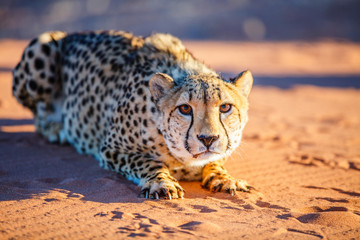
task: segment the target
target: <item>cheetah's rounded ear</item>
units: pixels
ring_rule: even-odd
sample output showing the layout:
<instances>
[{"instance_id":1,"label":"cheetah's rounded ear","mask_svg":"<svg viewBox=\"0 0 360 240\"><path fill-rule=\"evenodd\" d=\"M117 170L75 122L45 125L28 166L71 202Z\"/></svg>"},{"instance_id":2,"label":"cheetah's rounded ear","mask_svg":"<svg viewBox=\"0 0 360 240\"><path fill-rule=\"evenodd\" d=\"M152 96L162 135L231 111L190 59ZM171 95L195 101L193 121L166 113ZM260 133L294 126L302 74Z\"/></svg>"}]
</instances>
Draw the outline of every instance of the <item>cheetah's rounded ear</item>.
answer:
<instances>
[{"instance_id":1,"label":"cheetah's rounded ear","mask_svg":"<svg viewBox=\"0 0 360 240\"><path fill-rule=\"evenodd\" d=\"M244 96L248 97L250 93L253 83L253 78L251 72L248 70L241 72L233 81L232 81L235 85L241 92Z\"/></svg>"},{"instance_id":2,"label":"cheetah's rounded ear","mask_svg":"<svg viewBox=\"0 0 360 240\"><path fill-rule=\"evenodd\" d=\"M163 73L157 73L153 75L149 82L149 85L150 91L155 101L157 101L161 98L174 86L174 82L172 78L168 75Z\"/></svg>"}]
</instances>

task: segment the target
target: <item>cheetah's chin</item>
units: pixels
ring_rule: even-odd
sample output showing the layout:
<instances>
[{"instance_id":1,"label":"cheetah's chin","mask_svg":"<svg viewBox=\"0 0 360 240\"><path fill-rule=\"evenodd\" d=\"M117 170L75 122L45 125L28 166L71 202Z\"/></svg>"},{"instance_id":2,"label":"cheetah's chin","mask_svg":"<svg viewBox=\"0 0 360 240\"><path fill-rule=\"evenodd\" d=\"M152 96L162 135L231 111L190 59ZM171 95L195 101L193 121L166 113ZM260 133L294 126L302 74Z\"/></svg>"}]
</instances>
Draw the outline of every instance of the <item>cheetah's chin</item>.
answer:
<instances>
[{"instance_id":1,"label":"cheetah's chin","mask_svg":"<svg viewBox=\"0 0 360 240\"><path fill-rule=\"evenodd\" d=\"M188 166L194 167L203 166L211 162L217 161L221 159L224 155L219 153L207 151L196 154L194 154L192 159L188 159L190 160L185 163Z\"/></svg>"},{"instance_id":2,"label":"cheetah's chin","mask_svg":"<svg viewBox=\"0 0 360 240\"><path fill-rule=\"evenodd\" d=\"M216 157L219 157L220 155L219 153L207 150L206 151L192 155L194 156L192 157L198 160L203 160Z\"/></svg>"}]
</instances>

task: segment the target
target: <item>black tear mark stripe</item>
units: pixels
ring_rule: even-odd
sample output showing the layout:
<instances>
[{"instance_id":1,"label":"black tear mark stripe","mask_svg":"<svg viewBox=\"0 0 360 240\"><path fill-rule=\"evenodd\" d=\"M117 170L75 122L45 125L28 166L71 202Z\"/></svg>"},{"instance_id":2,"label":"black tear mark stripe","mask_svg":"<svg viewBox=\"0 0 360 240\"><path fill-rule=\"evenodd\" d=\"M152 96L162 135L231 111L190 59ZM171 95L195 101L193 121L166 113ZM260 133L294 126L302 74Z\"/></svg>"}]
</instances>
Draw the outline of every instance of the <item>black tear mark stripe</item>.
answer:
<instances>
[{"instance_id":1,"label":"black tear mark stripe","mask_svg":"<svg viewBox=\"0 0 360 240\"><path fill-rule=\"evenodd\" d=\"M219 114L219 120L221 124L224 129L227 139L227 150L230 149L231 145L229 137L226 129L221 119L221 114Z\"/></svg>"},{"instance_id":2,"label":"black tear mark stripe","mask_svg":"<svg viewBox=\"0 0 360 240\"><path fill-rule=\"evenodd\" d=\"M191 154L189 145L188 144L189 133L191 128L193 124L193 112L191 115L191 120L190 125L187 131L185 139L185 149Z\"/></svg>"}]
</instances>

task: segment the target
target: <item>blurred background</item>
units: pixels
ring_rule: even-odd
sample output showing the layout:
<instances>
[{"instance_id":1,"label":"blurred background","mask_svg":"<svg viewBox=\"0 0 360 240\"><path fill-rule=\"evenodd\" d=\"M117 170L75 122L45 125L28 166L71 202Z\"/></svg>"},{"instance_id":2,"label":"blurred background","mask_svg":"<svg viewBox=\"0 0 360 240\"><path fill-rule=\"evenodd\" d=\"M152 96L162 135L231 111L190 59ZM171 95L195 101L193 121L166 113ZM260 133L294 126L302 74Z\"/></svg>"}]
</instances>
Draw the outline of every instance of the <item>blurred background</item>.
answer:
<instances>
[{"instance_id":1,"label":"blurred background","mask_svg":"<svg viewBox=\"0 0 360 240\"><path fill-rule=\"evenodd\" d=\"M356 0L251 0L183 0L179 1L159 0L58 0L0 0L0 38L31 38L38 34L48 30L74 31L100 29L120 29L129 31L135 34L146 35L156 32L167 32L184 39L209 40L249 40L253 41L268 40L317 40L330 39L356 41L360 41L360 1Z\"/></svg>"},{"instance_id":2,"label":"blurred background","mask_svg":"<svg viewBox=\"0 0 360 240\"><path fill-rule=\"evenodd\" d=\"M231 75L239 66L252 69L258 77L258 84L273 84L297 82L302 81L307 84L328 85L332 82L337 86L352 86L359 87L360 63L360 0L233 0L198 0L194 1L186 0L179 1L159 0L32 0L0 0L0 39L19 39L28 40L45 31L58 30L72 32L76 31L106 29L123 30L145 36L155 32L164 32L173 34L186 42L189 49L197 56L218 70ZM330 63L328 58L334 58L340 60ZM293 52L295 56L290 56L287 52ZM232 65L235 60L240 66ZM286 76L287 81L279 81ZM329 77L325 82L323 76Z\"/></svg>"}]
</instances>

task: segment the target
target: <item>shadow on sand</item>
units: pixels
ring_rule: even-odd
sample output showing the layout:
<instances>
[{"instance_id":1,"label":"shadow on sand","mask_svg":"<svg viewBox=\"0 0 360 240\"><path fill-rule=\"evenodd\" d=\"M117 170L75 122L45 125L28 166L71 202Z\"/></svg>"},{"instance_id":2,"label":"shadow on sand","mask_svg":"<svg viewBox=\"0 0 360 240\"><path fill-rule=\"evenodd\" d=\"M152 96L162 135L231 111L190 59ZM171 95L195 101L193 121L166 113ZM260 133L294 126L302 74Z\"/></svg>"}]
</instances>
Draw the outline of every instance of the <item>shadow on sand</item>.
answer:
<instances>
[{"instance_id":1,"label":"shadow on sand","mask_svg":"<svg viewBox=\"0 0 360 240\"><path fill-rule=\"evenodd\" d=\"M146 200L139 197L140 188L120 175L100 168L94 158L88 155L80 155L71 145L63 146L56 144L52 144L48 142L38 134L33 132L4 132L0 130L0 202L1 201L28 199L34 197L39 197L52 191L56 191L71 197L76 197L86 201L91 201L105 203L121 203L130 202L139 203ZM210 194L208 190L202 189L199 182L180 182L184 187L193 190L186 193L186 198L203 198L209 195L220 198L228 198L227 194ZM32 124L33 119L0 119L0 128L3 126L18 126Z\"/></svg>"}]
</instances>

